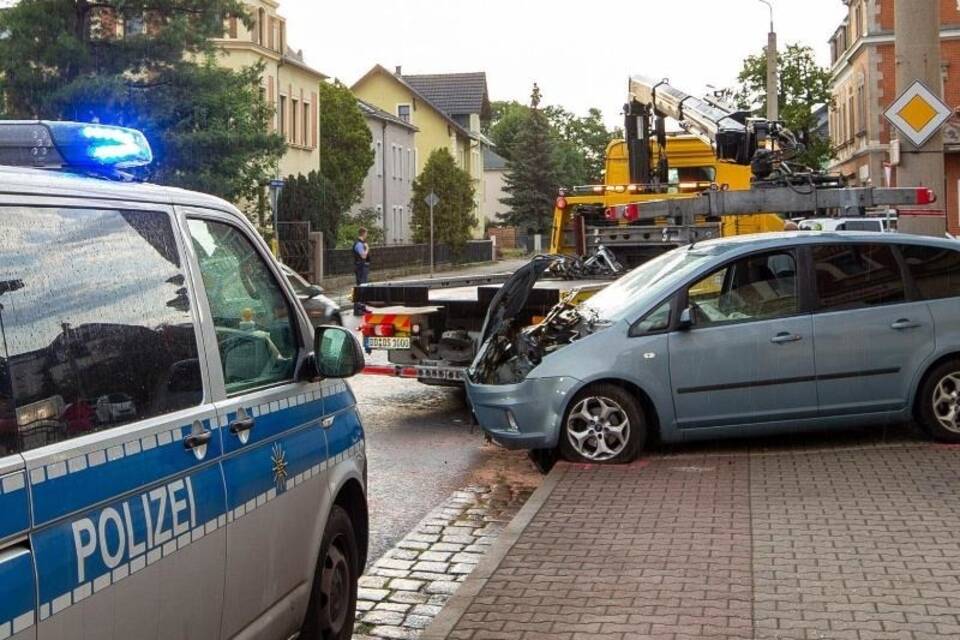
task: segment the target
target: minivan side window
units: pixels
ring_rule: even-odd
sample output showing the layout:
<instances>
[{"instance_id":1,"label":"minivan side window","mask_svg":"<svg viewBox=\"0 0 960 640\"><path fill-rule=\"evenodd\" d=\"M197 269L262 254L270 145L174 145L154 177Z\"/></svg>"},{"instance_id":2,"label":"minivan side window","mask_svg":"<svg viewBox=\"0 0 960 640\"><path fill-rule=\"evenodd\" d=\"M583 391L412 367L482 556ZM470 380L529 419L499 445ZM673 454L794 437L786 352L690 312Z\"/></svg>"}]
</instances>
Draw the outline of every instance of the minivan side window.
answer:
<instances>
[{"instance_id":1,"label":"minivan side window","mask_svg":"<svg viewBox=\"0 0 960 640\"><path fill-rule=\"evenodd\" d=\"M792 252L778 251L747 256L727 265L688 288L688 302L693 309L697 326L770 319L796 314L799 310L799 295L797 279L797 262Z\"/></svg>"},{"instance_id":2,"label":"minivan side window","mask_svg":"<svg viewBox=\"0 0 960 640\"><path fill-rule=\"evenodd\" d=\"M939 247L915 245L899 245L899 248L921 298L927 300L954 297L960 296L960 251Z\"/></svg>"},{"instance_id":3,"label":"minivan side window","mask_svg":"<svg viewBox=\"0 0 960 640\"><path fill-rule=\"evenodd\" d=\"M0 207L0 412L0 454L29 449L198 405L203 395L198 347L182 265L169 215L162 212L80 209Z\"/></svg>"},{"instance_id":4,"label":"minivan side window","mask_svg":"<svg viewBox=\"0 0 960 640\"><path fill-rule=\"evenodd\" d=\"M812 246L818 304L819 311L838 311L899 303L905 300L905 286L892 245L884 244L825 244Z\"/></svg>"},{"instance_id":5,"label":"minivan side window","mask_svg":"<svg viewBox=\"0 0 960 640\"><path fill-rule=\"evenodd\" d=\"M293 315L286 297L261 256L243 233L229 224L192 218L189 222L189 230L198 259L201 273L216 332L221 362L227 393L232 395L254 388L268 386L293 379L298 349Z\"/></svg>"}]
</instances>

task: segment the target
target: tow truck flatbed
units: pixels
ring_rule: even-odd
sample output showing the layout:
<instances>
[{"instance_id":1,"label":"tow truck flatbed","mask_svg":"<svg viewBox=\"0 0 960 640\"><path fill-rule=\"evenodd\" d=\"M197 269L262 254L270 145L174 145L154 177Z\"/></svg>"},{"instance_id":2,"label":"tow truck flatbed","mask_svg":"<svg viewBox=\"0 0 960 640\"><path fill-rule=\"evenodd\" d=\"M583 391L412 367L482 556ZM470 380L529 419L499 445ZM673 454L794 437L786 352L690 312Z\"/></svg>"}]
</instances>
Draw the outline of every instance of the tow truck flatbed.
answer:
<instances>
[{"instance_id":1,"label":"tow truck flatbed","mask_svg":"<svg viewBox=\"0 0 960 640\"><path fill-rule=\"evenodd\" d=\"M386 350L390 365L369 365L364 372L370 374L415 378L427 384L460 384L465 370L476 352L476 342L491 302L512 273L382 282L365 284L354 289L354 299L369 309L361 326L365 350ZM562 299L572 294L574 302L584 300L612 282L612 278L579 280L545 279L535 284L521 314L531 323L543 316Z\"/></svg>"}]
</instances>

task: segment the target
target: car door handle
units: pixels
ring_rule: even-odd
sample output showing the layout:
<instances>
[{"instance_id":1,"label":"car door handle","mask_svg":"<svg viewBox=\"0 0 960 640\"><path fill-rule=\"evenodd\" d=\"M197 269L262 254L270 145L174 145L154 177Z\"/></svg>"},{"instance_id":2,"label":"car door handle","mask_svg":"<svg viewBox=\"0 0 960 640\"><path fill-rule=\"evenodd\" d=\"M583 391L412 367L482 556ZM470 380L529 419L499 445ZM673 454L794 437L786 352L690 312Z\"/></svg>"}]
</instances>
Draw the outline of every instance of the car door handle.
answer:
<instances>
[{"instance_id":1,"label":"car door handle","mask_svg":"<svg viewBox=\"0 0 960 640\"><path fill-rule=\"evenodd\" d=\"M209 443L212 437L212 431L206 431L199 433L193 433L184 438L184 447L189 450L192 450Z\"/></svg>"},{"instance_id":2,"label":"car door handle","mask_svg":"<svg viewBox=\"0 0 960 640\"><path fill-rule=\"evenodd\" d=\"M800 335L782 332L771 338L771 342L775 344L782 344L800 341L803 337Z\"/></svg>"},{"instance_id":3,"label":"car door handle","mask_svg":"<svg viewBox=\"0 0 960 640\"><path fill-rule=\"evenodd\" d=\"M331 428L334 424L335 420L335 416L328 416L322 419L321 425L323 429L327 429Z\"/></svg>"},{"instance_id":4,"label":"car door handle","mask_svg":"<svg viewBox=\"0 0 960 640\"><path fill-rule=\"evenodd\" d=\"M251 416L246 416L248 417L239 418L230 424L229 429L232 434L238 435L244 432L250 431L255 426L255 419Z\"/></svg>"},{"instance_id":5,"label":"car door handle","mask_svg":"<svg viewBox=\"0 0 960 640\"><path fill-rule=\"evenodd\" d=\"M898 330L903 330L917 328L922 325L918 322L912 321L908 319L900 319L890 325L891 329Z\"/></svg>"}]
</instances>

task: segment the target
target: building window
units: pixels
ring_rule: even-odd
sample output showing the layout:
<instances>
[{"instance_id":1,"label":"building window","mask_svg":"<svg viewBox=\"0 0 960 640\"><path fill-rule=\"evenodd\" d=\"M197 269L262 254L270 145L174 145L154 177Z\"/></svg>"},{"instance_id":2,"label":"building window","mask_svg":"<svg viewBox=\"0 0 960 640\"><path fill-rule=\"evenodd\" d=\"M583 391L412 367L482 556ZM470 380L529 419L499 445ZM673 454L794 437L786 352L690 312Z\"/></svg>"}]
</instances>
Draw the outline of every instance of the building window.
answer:
<instances>
[{"instance_id":1,"label":"building window","mask_svg":"<svg viewBox=\"0 0 960 640\"><path fill-rule=\"evenodd\" d=\"M309 137L310 113L310 104L304 102L302 111L303 115L302 120L302 142L303 146L308 147L309 145Z\"/></svg>"},{"instance_id":2,"label":"building window","mask_svg":"<svg viewBox=\"0 0 960 640\"><path fill-rule=\"evenodd\" d=\"M857 93L856 98L857 102L858 134L866 132L867 128L867 115L866 110L865 87L861 85L857 87Z\"/></svg>"},{"instance_id":3,"label":"building window","mask_svg":"<svg viewBox=\"0 0 960 640\"><path fill-rule=\"evenodd\" d=\"M377 177L383 177L383 143L379 139L376 143L375 154L376 173Z\"/></svg>"},{"instance_id":4,"label":"building window","mask_svg":"<svg viewBox=\"0 0 960 640\"><path fill-rule=\"evenodd\" d=\"M298 133L298 125L299 101L295 99L292 99L291 118L291 134L289 139L292 144L297 144L299 140Z\"/></svg>"},{"instance_id":5,"label":"building window","mask_svg":"<svg viewBox=\"0 0 960 640\"><path fill-rule=\"evenodd\" d=\"M236 16L230 16L228 19L228 33L230 39L238 39L238 20Z\"/></svg>"},{"instance_id":6,"label":"building window","mask_svg":"<svg viewBox=\"0 0 960 640\"><path fill-rule=\"evenodd\" d=\"M281 95L279 99L279 107L278 111L279 125L279 134L286 140L287 127L286 123L287 105L287 101L286 96Z\"/></svg>"},{"instance_id":7,"label":"building window","mask_svg":"<svg viewBox=\"0 0 960 640\"><path fill-rule=\"evenodd\" d=\"M397 146L392 144L392 163L393 161L392 178L397 179L399 174L398 165L398 159Z\"/></svg>"},{"instance_id":8,"label":"building window","mask_svg":"<svg viewBox=\"0 0 960 640\"><path fill-rule=\"evenodd\" d=\"M395 236L401 244L404 240L404 205L399 205L398 210L399 218L398 223L395 227Z\"/></svg>"},{"instance_id":9,"label":"building window","mask_svg":"<svg viewBox=\"0 0 960 640\"><path fill-rule=\"evenodd\" d=\"M412 181L414 176L413 157L412 151L409 147L407 150L407 180Z\"/></svg>"},{"instance_id":10,"label":"building window","mask_svg":"<svg viewBox=\"0 0 960 640\"><path fill-rule=\"evenodd\" d=\"M397 106L397 116L402 120L407 123L411 123L411 104L401 104Z\"/></svg>"},{"instance_id":11,"label":"building window","mask_svg":"<svg viewBox=\"0 0 960 640\"><path fill-rule=\"evenodd\" d=\"M259 45L263 45L264 41L264 36L266 21L266 11L261 7L258 11L258 18L255 27L255 42Z\"/></svg>"}]
</instances>

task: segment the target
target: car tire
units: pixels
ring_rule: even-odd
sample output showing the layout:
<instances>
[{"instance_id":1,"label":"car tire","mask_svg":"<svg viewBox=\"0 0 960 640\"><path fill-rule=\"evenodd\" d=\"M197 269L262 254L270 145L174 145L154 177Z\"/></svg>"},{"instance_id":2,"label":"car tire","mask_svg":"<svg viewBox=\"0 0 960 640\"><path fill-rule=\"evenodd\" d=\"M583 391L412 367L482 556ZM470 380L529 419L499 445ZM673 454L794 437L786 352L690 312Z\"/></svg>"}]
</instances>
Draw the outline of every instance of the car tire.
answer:
<instances>
[{"instance_id":1,"label":"car tire","mask_svg":"<svg viewBox=\"0 0 960 640\"><path fill-rule=\"evenodd\" d=\"M599 384L587 388L576 394L565 412L560 435L560 451L565 460L574 462L598 464L624 464L633 461L642 449L647 439L647 423L642 407L635 396L620 386L609 384Z\"/></svg>"},{"instance_id":2,"label":"car tire","mask_svg":"<svg viewBox=\"0 0 960 640\"><path fill-rule=\"evenodd\" d=\"M355 619L359 572L359 554L353 525L346 511L338 506L333 506L323 536L306 618L299 637L303 640L349 640L352 636Z\"/></svg>"},{"instance_id":3,"label":"car tire","mask_svg":"<svg viewBox=\"0 0 960 640\"><path fill-rule=\"evenodd\" d=\"M918 415L920 426L930 437L941 442L960 443L960 360L950 360L938 365L929 371L919 391L918 404Z\"/></svg>"}]
</instances>

